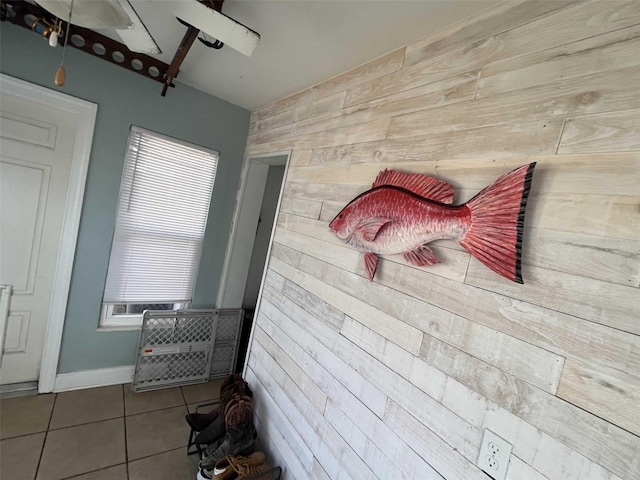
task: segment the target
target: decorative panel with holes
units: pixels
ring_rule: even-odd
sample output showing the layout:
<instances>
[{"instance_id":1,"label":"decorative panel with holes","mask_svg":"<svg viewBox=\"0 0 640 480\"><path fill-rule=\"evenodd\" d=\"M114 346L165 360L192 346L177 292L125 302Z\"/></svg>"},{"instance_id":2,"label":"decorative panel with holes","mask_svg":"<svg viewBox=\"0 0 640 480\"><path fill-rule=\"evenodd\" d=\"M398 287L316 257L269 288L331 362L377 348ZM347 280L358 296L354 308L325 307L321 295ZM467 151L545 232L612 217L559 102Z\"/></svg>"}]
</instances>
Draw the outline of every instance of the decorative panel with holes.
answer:
<instances>
[{"instance_id":1,"label":"decorative panel with holes","mask_svg":"<svg viewBox=\"0 0 640 480\"><path fill-rule=\"evenodd\" d=\"M242 309L218 309L206 310L144 311L136 365L132 388L134 392L205 382L212 378L225 376L233 372L237 354L243 313Z\"/></svg>"},{"instance_id":2,"label":"decorative panel with holes","mask_svg":"<svg viewBox=\"0 0 640 480\"><path fill-rule=\"evenodd\" d=\"M156 58L140 53L130 51L125 45L92 30L74 25L69 26L67 22L62 22L64 34L69 27L69 45L84 52L164 84L165 75L169 65ZM6 21L41 34L37 25L53 25L57 19L40 6L23 0L3 0L0 3L2 20ZM65 35L61 35L58 41L61 46L65 44Z\"/></svg>"}]
</instances>

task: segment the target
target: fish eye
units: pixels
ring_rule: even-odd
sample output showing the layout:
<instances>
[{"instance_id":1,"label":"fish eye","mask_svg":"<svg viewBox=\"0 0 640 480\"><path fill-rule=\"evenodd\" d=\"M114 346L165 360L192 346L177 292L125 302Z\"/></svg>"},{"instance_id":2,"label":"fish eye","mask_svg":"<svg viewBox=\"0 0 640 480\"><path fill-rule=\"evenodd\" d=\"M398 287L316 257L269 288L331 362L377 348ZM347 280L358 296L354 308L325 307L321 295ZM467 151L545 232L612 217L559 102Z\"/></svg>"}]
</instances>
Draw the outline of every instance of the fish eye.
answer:
<instances>
[{"instance_id":1,"label":"fish eye","mask_svg":"<svg viewBox=\"0 0 640 480\"><path fill-rule=\"evenodd\" d=\"M342 214L344 213L339 213L338 218L341 219L342 219L344 215Z\"/></svg>"}]
</instances>

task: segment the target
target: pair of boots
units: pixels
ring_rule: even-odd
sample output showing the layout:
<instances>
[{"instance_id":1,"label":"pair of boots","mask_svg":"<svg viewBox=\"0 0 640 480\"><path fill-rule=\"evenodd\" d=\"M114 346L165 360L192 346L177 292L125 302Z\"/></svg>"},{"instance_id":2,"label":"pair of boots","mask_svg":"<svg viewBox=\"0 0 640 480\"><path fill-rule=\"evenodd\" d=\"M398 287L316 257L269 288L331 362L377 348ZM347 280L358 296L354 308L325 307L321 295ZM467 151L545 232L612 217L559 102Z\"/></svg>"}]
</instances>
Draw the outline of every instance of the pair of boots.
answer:
<instances>
[{"instance_id":1,"label":"pair of boots","mask_svg":"<svg viewBox=\"0 0 640 480\"><path fill-rule=\"evenodd\" d=\"M194 441L200 451L203 446L210 445L220 438L224 436L226 432L225 419L225 411L228 405L235 395L241 395L250 398L252 393L248 385L239 374L233 374L226 378L221 385L219 397L220 401L219 406L210 412L205 414L197 413L193 413L186 415L186 420L194 432L198 432Z\"/></svg>"},{"instance_id":2,"label":"pair of boots","mask_svg":"<svg viewBox=\"0 0 640 480\"><path fill-rule=\"evenodd\" d=\"M246 395L236 394L226 403L224 414L224 421L226 434L208 446L200 463L199 477L206 480L214 478L216 465L228 456L247 456L254 452L257 434L253 421L253 405L250 397ZM253 467L245 472L254 471Z\"/></svg>"}]
</instances>

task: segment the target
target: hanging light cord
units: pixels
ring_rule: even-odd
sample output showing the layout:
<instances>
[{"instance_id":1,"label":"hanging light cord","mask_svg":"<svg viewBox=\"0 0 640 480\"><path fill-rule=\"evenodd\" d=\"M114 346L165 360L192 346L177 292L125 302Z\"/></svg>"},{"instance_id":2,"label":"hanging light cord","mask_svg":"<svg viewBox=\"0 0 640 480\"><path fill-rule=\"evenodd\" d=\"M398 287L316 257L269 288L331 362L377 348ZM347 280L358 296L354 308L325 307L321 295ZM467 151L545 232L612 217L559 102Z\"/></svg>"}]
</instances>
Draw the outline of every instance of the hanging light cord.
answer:
<instances>
[{"instance_id":1,"label":"hanging light cord","mask_svg":"<svg viewBox=\"0 0 640 480\"><path fill-rule=\"evenodd\" d=\"M71 0L70 8L69 13L69 17L65 34L65 41L64 43L62 57L60 65L56 73L54 81L55 85L61 87L65 85L66 81L66 73L64 67L63 67L65 59L67 44L69 39L69 35L71 27L71 20L74 1L75 0Z\"/></svg>"},{"instance_id":2,"label":"hanging light cord","mask_svg":"<svg viewBox=\"0 0 640 480\"><path fill-rule=\"evenodd\" d=\"M60 67L62 67L64 63L67 45L69 37L69 34L71 26L71 21L72 13L74 2L74 0L71 0L69 15L69 17L67 27L65 34L65 42L63 48L62 60L61 61Z\"/></svg>"}]
</instances>

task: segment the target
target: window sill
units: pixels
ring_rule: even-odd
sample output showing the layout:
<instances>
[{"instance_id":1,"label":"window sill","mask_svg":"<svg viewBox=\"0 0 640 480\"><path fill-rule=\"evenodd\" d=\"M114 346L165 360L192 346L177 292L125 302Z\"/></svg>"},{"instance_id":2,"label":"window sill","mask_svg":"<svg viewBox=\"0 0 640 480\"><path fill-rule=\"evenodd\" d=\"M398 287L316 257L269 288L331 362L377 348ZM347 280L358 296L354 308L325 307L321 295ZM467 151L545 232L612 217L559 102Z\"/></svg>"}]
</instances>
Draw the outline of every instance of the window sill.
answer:
<instances>
[{"instance_id":1,"label":"window sill","mask_svg":"<svg viewBox=\"0 0 640 480\"><path fill-rule=\"evenodd\" d=\"M139 331L142 326L140 322L139 324L124 325L120 324L102 324L98 326L97 331L100 332L105 332L128 331Z\"/></svg>"}]
</instances>

